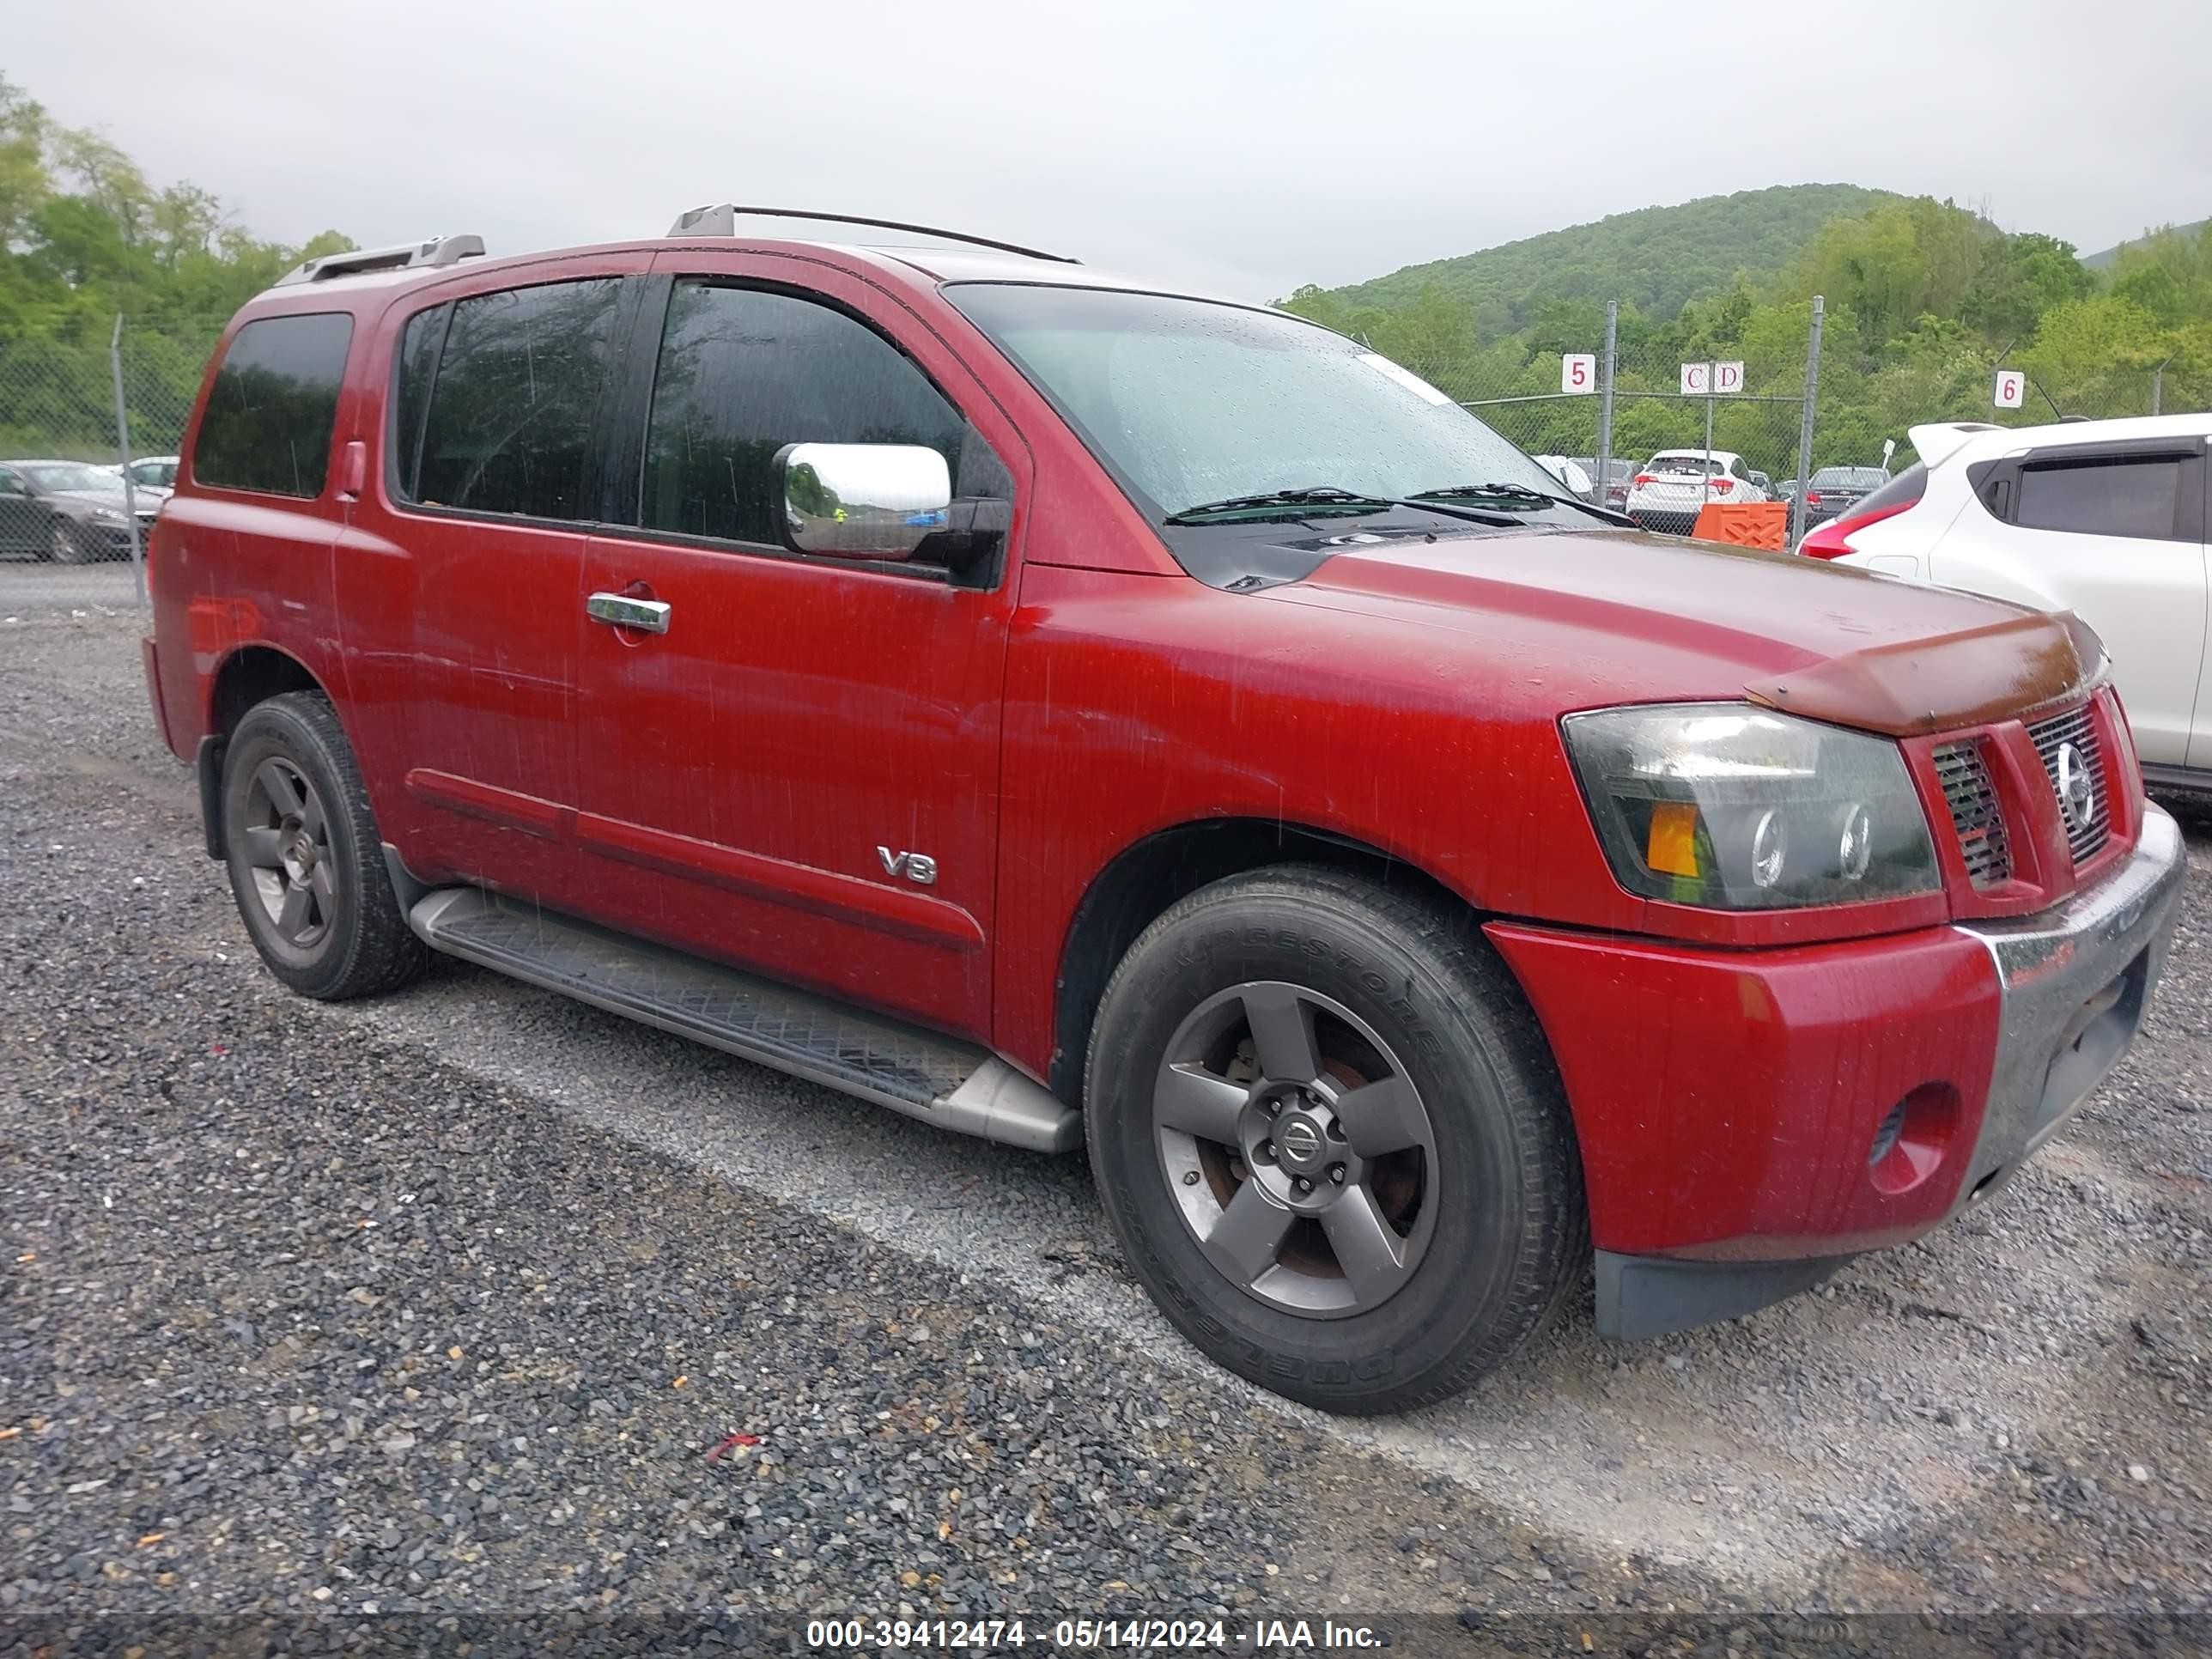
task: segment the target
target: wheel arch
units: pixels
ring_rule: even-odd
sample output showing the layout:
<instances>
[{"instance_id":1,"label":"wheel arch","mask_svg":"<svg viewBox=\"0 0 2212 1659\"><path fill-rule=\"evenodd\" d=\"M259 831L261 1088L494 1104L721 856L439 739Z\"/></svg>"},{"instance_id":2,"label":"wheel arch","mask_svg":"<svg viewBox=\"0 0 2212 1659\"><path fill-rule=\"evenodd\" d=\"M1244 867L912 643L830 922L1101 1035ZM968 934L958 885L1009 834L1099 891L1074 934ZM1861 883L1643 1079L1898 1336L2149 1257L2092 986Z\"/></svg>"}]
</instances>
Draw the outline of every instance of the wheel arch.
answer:
<instances>
[{"instance_id":1,"label":"wheel arch","mask_svg":"<svg viewBox=\"0 0 2212 1659\"><path fill-rule=\"evenodd\" d=\"M224 756L235 727L253 707L275 696L295 691L313 691L336 703L321 681L301 659L279 647L262 643L237 646L224 658L210 680L204 730L195 759L206 850L210 858L221 861L226 855L221 805L222 776Z\"/></svg>"},{"instance_id":2,"label":"wheel arch","mask_svg":"<svg viewBox=\"0 0 2212 1659\"><path fill-rule=\"evenodd\" d=\"M1480 913L1468 899L1425 869L1370 843L1340 832L1276 819L1227 817L1191 821L1156 830L1123 849L1093 877L1078 904L1062 944L1054 991L1054 1045L1048 1082L1055 1096L1080 1109L1083 1100L1085 1059L1098 1003L1116 967L1144 929L1185 895L1224 878L1279 864L1317 864L1358 872L1386 886L1421 892L1449 912L1465 915L1470 929L1480 924Z\"/></svg>"}]
</instances>

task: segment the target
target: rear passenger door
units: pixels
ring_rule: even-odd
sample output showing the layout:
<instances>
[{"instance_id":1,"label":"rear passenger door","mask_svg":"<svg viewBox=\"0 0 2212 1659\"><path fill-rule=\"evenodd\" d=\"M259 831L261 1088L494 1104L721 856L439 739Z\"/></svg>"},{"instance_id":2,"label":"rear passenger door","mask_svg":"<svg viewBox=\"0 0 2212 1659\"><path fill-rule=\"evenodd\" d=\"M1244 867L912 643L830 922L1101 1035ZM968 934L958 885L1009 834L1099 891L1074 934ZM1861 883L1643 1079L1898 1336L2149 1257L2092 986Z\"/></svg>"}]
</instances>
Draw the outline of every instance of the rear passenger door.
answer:
<instances>
[{"instance_id":1,"label":"rear passenger door","mask_svg":"<svg viewBox=\"0 0 2212 1659\"><path fill-rule=\"evenodd\" d=\"M568 264L562 280L493 286L478 278L414 311L399 327L389 427L388 515L356 518L357 543L340 565L357 586L344 611L368 640L355 657L371 689L363 703L396 716L400 802L385 813L410 868L427 880L468 879L550 902L568 902L580 876L572 831L578 796L575 744L583 565L605 396L648 253Z\"/></svg>"},{"instance_id":2,"label":"rear passenger door","mask_svg":"<svg viewBox=\"0 0 2212 1659\"><path fill-rule=\"evenodd\" d=\"M607 504L610 527L590 544L584 589L647 599L669 606L665 634L586 623L582 641L580 844L596 862L587 889L600 915L617 925L966 1036L988 1039L1002 674L1018 550L1009 543L994 569L959 580L939 565L794 555L778 542L771 465L779 447L794 441L927 445L945 456L956 496L1015 499L1026 485L1027 456L1003 416L945 344L902 304L861 277L820 261L757 254L665 253L632 341L623 430L633 435Z\"/></svg>"},{"instance_id":3,"label":"rear passenger door","mask_svg":"<svg viewBox=\"0 0 2212 1659\"><path fill-rule=\"evenodd\" d=\"M2208 583L2203 535L2203 441L2190 438L2046 447L1974 468L1969 475L1981 504L2005 524L2003 553L2027 586L2081 616L2106 643L2141 757L2146 763L2190 764L2191 734L2206 658ZM1953 535L1935 550L1930 573L1936 582L1960 581L1965 572L1946 573L1953 552L1983 541Z\"/></svg>"}]
</instances>

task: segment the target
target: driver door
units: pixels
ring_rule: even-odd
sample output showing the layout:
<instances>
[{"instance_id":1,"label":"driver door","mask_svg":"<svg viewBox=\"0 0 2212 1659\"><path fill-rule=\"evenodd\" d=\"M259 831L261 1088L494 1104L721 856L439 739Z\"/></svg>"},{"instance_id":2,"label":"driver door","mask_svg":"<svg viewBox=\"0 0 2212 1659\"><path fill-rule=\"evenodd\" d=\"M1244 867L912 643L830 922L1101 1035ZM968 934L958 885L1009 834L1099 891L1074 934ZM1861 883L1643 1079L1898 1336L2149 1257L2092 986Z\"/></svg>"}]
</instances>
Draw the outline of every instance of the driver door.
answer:
<instances>
[{"instance_id":1,"label":"driver door","mask_svg":"<svg viewBox=\"0 0 2212 1659\"><path fill-rule=\"evenodd\" d=\"M578 844L593 869L587 885L602 918L617 926L958 1035L988 1041L999 807L1000 696L1018 550L1009 544L995 572L963 580L928 562L793 554L776 536L773 460L789 442L924 445L944 454L957 495L1012 497L1026 488L1027 452L957 359L899 304L857 276L775 256L692 251L662 255L629 347L618 474L605 526L587 543L580 605L597 593L665 605L663 633L587 621L580 646Z\"/></svg>"}]
</instances>

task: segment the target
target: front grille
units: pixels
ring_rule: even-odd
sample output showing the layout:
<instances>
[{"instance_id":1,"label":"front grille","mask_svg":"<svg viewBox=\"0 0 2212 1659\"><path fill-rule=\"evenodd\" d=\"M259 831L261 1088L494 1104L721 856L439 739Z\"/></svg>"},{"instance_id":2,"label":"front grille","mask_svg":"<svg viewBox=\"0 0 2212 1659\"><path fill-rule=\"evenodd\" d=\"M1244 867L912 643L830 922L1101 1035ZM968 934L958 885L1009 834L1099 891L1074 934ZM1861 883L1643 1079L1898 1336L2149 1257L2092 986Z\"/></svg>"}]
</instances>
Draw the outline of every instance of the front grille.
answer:
<instances>
[{"instance_id":1,"label":"front grille","mask_svg":"<svg viewBox=\"0 0 2212 1659\"><path fill-rule=\"evenodd\" d=\"M1972 884L1978 890L1999 884L2011 878L2013 865L2002 806L1978 742L1963 741L1937 746L1931 757L1951 811L1954 830Z\"/></svg>"},{"instance_id":2,"label":"front grille","mask_svg":"<svg viewBox=\"0 0 2212 1659\"><path fill-rule=\"evenodd\" d=\"M2078 866L2094 856L2105 846L2110 830L2106 774L2100 738L2089 705L2030 726L2028 730L2057 799L2073 862ZM2088 785L2085 793L2077 784L2072 802L2061 781L2062 753L2069 744L2074 753L2069 774L2076 765L2087 775Z\"/></svg>"}]
</instances>

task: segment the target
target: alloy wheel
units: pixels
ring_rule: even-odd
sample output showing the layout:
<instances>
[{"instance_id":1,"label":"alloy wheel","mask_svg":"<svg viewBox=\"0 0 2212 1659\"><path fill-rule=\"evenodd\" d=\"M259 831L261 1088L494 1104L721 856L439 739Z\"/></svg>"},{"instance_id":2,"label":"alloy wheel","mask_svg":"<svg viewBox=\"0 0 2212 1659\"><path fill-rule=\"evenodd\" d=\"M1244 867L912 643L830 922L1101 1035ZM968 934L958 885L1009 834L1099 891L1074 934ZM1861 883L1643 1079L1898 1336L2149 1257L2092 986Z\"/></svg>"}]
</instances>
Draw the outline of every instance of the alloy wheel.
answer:
<instances>
[{"instance_id":1,"label":"alloy wheel","mask_svg":"<svg viewBox=\"0 0 2212 1659\"><path fill-rule=\"evenodd\" d=\"M1435 1230L1436 1138L1429 1115L1402 1063L1372 1029L1334 999L1285 981L1250 981L1208 997L1177 1027L1153 1085L1153 1127L1160 1168L1187 1226L1216 1269L1261 1302L1305 1317L1341 1317L1370 1311L1410 1283Z\"/></svg>"},{"instance_id":2,"label":"alloy wheel","mask_svg":"<svg viewBox=\"0 0 2212 1659\"><path fill-rule=\"evenodd\" d=\"M295 950L309 951L320 943L337 918L340 900L330 845L328 820L320 798L301 769L283 757L271 757L257 766L247 787L242 850L255 892L278 937Z\"/></svg>"}]
</instances>

